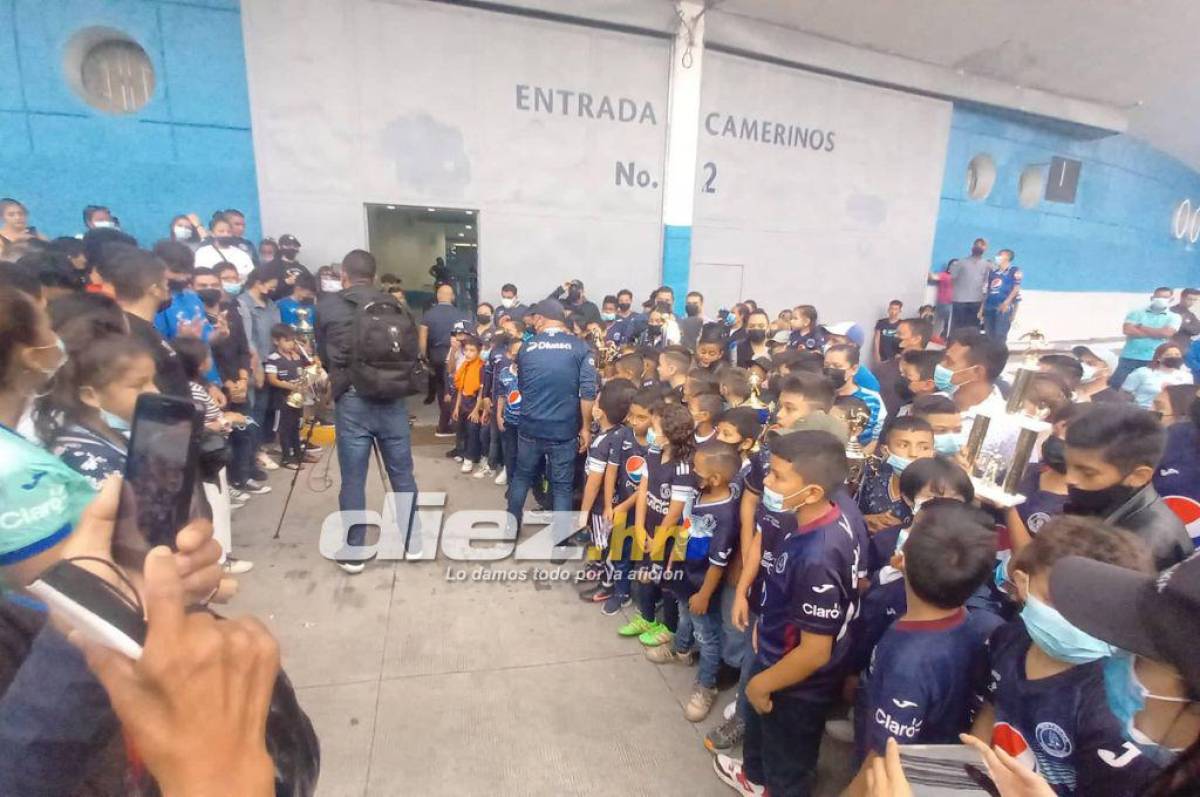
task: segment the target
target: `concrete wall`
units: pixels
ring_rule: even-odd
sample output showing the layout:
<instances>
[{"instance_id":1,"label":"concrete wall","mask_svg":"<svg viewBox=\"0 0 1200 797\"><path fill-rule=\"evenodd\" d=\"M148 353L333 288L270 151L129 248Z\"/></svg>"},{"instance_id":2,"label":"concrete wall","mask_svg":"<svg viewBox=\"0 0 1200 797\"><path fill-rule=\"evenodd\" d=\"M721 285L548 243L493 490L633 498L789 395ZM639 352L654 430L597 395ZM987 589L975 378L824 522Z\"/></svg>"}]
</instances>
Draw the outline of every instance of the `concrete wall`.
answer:
<instances>
[{"instance_id":1,"label":"concrete wall","mask_svg":"<svg viewBox=\"0 0 1200 797\"><path fill-rule=\"evenodd\" d=\"M885 314L888 300L899 298L915 307L923 291L925 267L931 249L951 108L951 104L709 51L706 55L698 164L699 180L693 241L693 287L714 295L708 302L729 300L737 265L742 267L742 294L775 311L802 302L816 305L825 321L854 320L866 327Z\"/></svg>"},{"instance_id":2,"label":"concrete wall","mask_svg":"<svg viewBox=\"0 0 1200 797\"><path fill-rule=\"evenodd\" d=\"M31 222L50 237L83 231L82 208L88 204L108 205L126 229L147 244L167 235L173 214L195 211L206 219L214 210L236 206L247 214L249 235L258 236L257 193L238 0L190 0L187 4L162 0L3 0L0 4L0 150L4 153L0 179L0 194L19 198L30 208ZM117 116L94 109L72 90L63 67L74 36L92 27L107 27L131 37L145 50L154 67L156 85L150 102L135 114Z\"/></svg>"},{"instance_id":3,"label":"concrete wall","mask_svg":"<svg viewBox=\"0 0 1200 797\"><path fill-rule=\"evenodd\" d=\"M481 296L495 298L503 282L515 282L530 299L549 291L568 274L581 276L594 297L627 285L642 294L658 281L661 228L661 170L664 156L668 43L662 40L412 0L383 3L363 0L258 0L245 6L244 18L262 208L269 228L306 230L302 240L317 262L333 259L366 240L364 203L479 209ZM633 182L617 182L618 163Z\"/></svg>"},{"instance_id":4,"label":"concrete wall","mask_svg":"<svg viewBox=\"0 0 1200 797\"><path fill-rule=\"evenodd\" d=\"M1182 200L1189 199L1193 211L1200 206L1200 176L1177 161L1128 136L1089 138L1018 119L956 106L951 129L933 255L935 267L968 252L975 236L989 239L991 254L1001 248L1013 249L1024 272L1025 300L1014 325L1013 337L1037 328L1053 339L1119 336L1124 313L1138 305L1144 305L1153 289L1161 285L1179 287L1200 285L1200 256L1190 238L1177 239L1173 227L1176 210ZM1031 207L1024 207L1017 196L1021 173L1031 165L1044 174L1053 155L1082 160L1077 196L1073 205L1039 200ZM969 161L979 153L990 154L996 165L996 183L986 199L976 201L967 196L966 178Z\"/></svg>"}]
</instances>

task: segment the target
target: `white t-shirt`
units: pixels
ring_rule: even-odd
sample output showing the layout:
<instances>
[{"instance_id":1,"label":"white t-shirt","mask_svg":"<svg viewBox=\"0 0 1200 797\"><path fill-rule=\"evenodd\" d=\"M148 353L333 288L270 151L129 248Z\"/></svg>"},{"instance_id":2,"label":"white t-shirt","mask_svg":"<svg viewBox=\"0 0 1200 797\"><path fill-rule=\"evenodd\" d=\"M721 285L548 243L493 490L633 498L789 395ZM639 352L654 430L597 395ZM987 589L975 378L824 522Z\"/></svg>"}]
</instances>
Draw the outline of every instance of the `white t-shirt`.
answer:
<instances>
[{"instance_id":1,"label":"white t-shirt","mask_svg":"<svg viewBox=\"0 0 1200 797\"><path fill-rule=\"evenodd\" d=\"M254 268L254 264L249 254L234 246L220 248L214 243L208 243L195 251L195 266L211 268L222 262L229 262L235 266L242 281Z\"/></svg>"}]
</instances>

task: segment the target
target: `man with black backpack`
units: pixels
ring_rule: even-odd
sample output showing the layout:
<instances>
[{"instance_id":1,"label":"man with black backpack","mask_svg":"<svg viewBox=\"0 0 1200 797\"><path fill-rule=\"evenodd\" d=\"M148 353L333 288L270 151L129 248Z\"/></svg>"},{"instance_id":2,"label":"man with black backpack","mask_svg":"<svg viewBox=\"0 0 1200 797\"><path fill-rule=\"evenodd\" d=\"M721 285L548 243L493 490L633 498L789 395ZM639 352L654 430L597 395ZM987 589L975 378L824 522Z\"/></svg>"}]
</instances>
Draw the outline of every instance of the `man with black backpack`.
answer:
<instances>
[{"instance_id":1,"label":"man with black backpack","mask_svg":"<svg viewBox=\"0 0 1200 797\"><path fill-rule=\"evenodd\" d=\"M428 374L420 357L417 325L410 312L391 295L375 288L376 260L368 251L352 250L341 263L342 291L323 295L318 308L316 333L318 353L329 373L335 408L338 459L341 475L339 507L342 512L365 511L365 483L373 447L378 447L393 493L416 495L417 489L413 472L409 420L404 398L424 390ZM366 527L357 523L347 529L347 547L363 546ZM365 569L362 561L337 561L346 573L357 574ZM406 505L402 500L397 512Z\"/></svg>"}]
</instances>

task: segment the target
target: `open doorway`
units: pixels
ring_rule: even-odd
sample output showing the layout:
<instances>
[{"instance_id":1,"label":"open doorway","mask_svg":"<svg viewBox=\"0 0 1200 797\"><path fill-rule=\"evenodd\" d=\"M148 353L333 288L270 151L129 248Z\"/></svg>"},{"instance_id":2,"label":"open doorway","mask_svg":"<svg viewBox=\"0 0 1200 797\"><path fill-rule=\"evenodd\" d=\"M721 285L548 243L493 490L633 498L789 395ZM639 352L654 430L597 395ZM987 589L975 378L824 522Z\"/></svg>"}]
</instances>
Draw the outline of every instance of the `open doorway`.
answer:
<instances>
[{"instance_id":1,"label":"open doorway","mask_svg":"<svg viewBox=\"0 0 1200 797\"><path fill-rule=\"evenodd\" d=\"M478 300L478 214L476 210L378 204L366 204L369 249L377 260L380 276L390 274L400 278L410 308L419 313L433 303L436 273L456 287L457 305L472 313Z\"/></svg>"}]
</instances>

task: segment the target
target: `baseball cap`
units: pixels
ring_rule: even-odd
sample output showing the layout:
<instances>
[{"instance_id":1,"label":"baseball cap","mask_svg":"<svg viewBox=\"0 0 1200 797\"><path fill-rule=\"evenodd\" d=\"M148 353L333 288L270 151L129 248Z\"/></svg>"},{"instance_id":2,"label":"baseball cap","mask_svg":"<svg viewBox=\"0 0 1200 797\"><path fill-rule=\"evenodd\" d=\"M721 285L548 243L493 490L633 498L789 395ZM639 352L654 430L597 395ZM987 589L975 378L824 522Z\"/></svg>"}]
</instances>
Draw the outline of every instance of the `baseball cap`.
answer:
<instances>
[{"instance_id":1,"label":"baseball cap","mask_svg":"<svg viewBox=\"0 0 1200 797\"><path fill-rule=\"evenodd\" d=\"M298 239L292 234L283 234L278 240L279 247L284 248L301 248L301 245Z\"/></svg>"},{"instance_id":2,"label":"baseball cap","mask_svg":"<svg viewBox=\"0 0 1200 797\"><path fill-rule=\"evenodd\" d=\"M570 286L577 288L582 290L584 288L584 284L581 280L577 279L572 279L569 283Z\"/></svg>"},{"instance_id":3,"label":"baseball cap","mask_svg":"<svg viewBox=\"0 0 1200 797\"><path fill-rule=\"evenodd\" d=\"M550 299L545 299L531 306L528 312L528 315L540 316L548 320L554 321L565 322L566 318L564 309L561 303L556 300Z\"/></svg>"},{"instance_id":4,"label":"baseball cap","mask_svg":"<svg viewBox=\"0 0 1200 797\"><path fill-rule=\"evenodd\" d=\"M1193 691L1200 691L1200 656L1196 656L1195 641L1200 635L1200 555L1193 556L1155 576L1078 556L1066 557L1055 564L1050 577L1050 591L1055 608L1076 627L1121 649L1171 665L1180 671Z\"/></svg>"},{"instance_id":5,"label":"baseball cap","mask_svg":"<svg viewBox=\"0 0 1200 797\"><path fill-rule=\"evenodd\" d=\"M1089 355L1103 361L1111 371L1115 371L1118 364L1118 358L1116 354L1110 350L1104 349L1094 349L1086 346L1080 345L1072 348L1072 352L1077 359L1084 355Z\"/></svg>"},{"instance_id":6,"label":"baseball cap","mask_svg":"<svg viewBox=\"0 0 1200 797\"><path fill-rule=\"evenodd\" d=\"M464 333L469 331L468 323L464 320L455 321L452 327L452 334Z\"/></svg>"},{"instance_id":7,"label":"baseball cap","mask_svg":"<svg viewBox=\"0 0 1200 797\"><path fill-rule=\"evenodd\" d=\"M785 330L779 330L773 335L772 340L774 343L786 345L790 340L790 333Z\"/></svg>"},{"instance_id":8,"label":"baseball cap","mask_svg":"<svg viewBox=\"0 0 1200 797\"><path fill-rule=\"evenodd\" d=\"M850 321L843 321L825 325L824 328L827 333L847 338L857 346L862 347L865 339L862 329L856 324Z\"/></svg>"}]
</instances>

